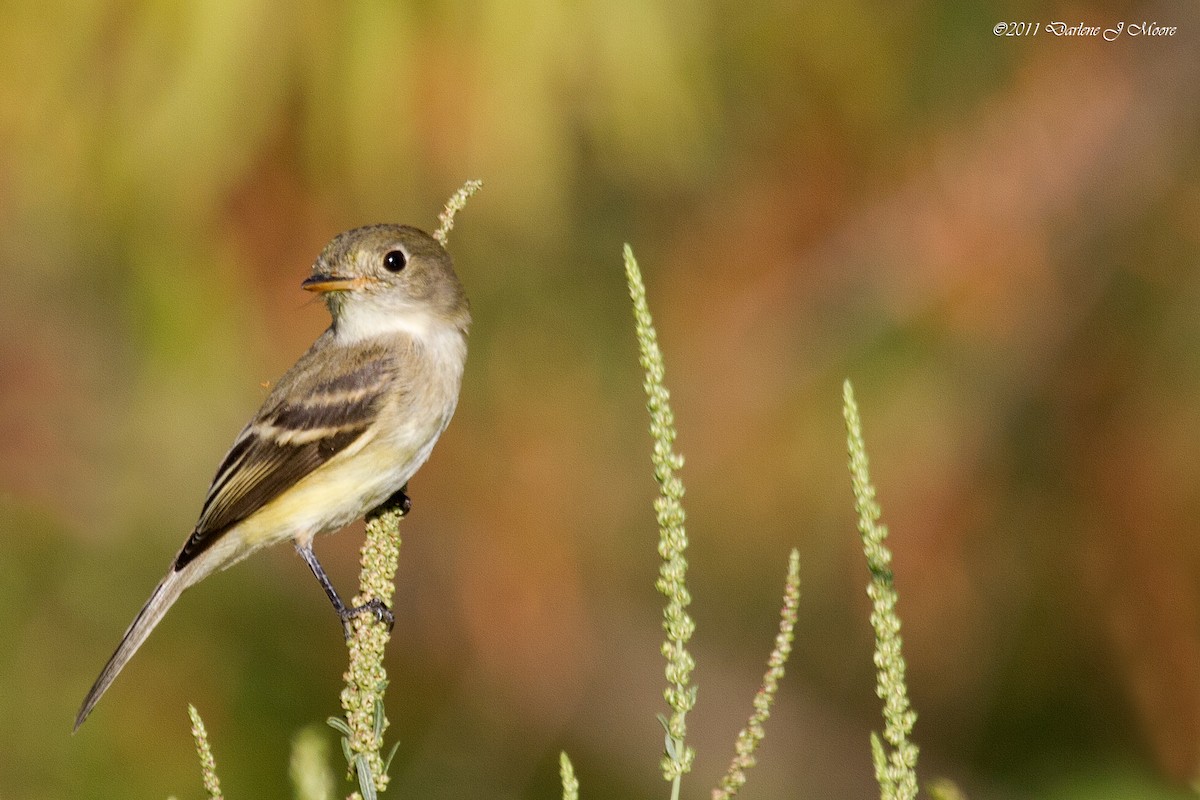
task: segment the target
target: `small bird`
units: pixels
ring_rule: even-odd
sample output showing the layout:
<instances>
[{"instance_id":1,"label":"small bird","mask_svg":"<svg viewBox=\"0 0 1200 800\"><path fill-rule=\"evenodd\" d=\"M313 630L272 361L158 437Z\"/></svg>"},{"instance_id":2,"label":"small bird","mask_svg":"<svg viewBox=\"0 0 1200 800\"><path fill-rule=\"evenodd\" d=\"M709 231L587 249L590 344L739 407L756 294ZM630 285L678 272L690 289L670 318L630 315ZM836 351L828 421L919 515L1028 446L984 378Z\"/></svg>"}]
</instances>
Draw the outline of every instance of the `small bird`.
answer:
<instances>
[{"instance_id":1,"label":"small bird","mask_svg":"<svg viewBox=\"0 0 1200 800\"><path fill-rule=\"evenodd\" d=\"M468 302L447 252L437 240L415 227L384 224L354 229L336 236L324 249L301 287L324 296L332 319L331 325L284 375L237 438L217 470L195 526L167 572L128 629L83 702L75 721L76 731L128 661L187 587L267 546L291 540L329 596L344 625L356 614L369 611L390 622L390 611L379 602L347 609L325 574L311 548L315 535L338 530L399 493L406 508L405 484L426 460L456 409L465 362L470 315Z\"/></svg>"}]
</instances>

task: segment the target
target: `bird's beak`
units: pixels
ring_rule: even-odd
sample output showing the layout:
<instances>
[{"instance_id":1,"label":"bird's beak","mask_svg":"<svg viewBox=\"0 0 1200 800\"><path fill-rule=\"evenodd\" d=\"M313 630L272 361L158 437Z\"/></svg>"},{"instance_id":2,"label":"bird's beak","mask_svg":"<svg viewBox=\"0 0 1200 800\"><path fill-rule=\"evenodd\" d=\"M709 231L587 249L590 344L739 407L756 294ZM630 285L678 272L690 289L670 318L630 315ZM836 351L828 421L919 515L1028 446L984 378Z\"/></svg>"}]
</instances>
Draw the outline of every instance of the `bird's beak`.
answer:
<instances>
[{"instance_id":1,"label":"bird's beak","mask_svg":"<svg viewBox=\"0 0 1200 800\"><path fill-rule=\"evenodd\" d=\"M368 282L365 277L348 278L335 275L315 274L301 283L302 289L323 294L336 291L353 291L361 288Z\"/></svg>"}]
</instances>

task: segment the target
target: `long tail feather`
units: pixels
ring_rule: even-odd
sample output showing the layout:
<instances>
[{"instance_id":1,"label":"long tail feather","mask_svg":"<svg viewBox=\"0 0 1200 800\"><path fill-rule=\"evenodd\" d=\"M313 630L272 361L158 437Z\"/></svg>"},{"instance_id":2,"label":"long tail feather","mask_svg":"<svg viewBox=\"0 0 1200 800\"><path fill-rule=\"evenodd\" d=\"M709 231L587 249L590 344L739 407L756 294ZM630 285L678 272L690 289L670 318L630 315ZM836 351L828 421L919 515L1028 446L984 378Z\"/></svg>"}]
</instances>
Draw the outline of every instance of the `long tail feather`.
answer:
<instances>
[{"instance_id":1,"label":"long tail feather","mask_svg":"<svg viewBox=\"0 0 1200 800\"><path fill-rule=\"evenodd\" d=\"M97 703L121 671L185 589L195 581L191 570L176 572L173 568L160 583L126 631L118 647L110 658L86 696L75 720L73 731L77 731Z\"/></svg>"}]
</instances>

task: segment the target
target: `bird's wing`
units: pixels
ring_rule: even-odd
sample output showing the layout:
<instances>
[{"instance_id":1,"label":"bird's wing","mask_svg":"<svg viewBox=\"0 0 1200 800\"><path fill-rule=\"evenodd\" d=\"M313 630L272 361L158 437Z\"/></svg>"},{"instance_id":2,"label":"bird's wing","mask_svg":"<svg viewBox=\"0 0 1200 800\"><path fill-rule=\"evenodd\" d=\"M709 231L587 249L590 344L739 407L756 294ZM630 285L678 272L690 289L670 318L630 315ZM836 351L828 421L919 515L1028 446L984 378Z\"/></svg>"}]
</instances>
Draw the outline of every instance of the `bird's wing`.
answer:
<instances>
[{"instance_id":1,"label":"bird's wing","mask_svg":"<svg viewBox=\"0 0 1200 800\"><path fill-rule=\"evenodd\" d=\"M219 467L204 502L196 527L176 558L175 570L181 569L214 543L225 531L250 516L357 440L370 427L396 378L390 358L352 358L353 369L336 372L300 361L283 379L251 423L241 433ZM291 390L306 372L319 374L312 390L302 394Z\"/></svg>"}]
</instances>

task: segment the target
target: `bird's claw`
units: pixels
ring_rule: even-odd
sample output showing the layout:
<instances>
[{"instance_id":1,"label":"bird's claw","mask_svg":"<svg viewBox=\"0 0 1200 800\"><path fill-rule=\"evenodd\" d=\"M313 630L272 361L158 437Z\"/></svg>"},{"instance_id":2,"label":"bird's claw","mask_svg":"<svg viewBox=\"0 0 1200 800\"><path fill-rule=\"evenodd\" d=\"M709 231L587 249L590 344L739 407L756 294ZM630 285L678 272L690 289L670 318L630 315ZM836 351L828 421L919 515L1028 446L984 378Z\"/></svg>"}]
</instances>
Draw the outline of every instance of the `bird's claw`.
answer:
<instances>
[{"instance_id":1,"label":"bird's claw","mask_svg":"<svg viewBox=\"0 0 1200 800\"><path fill-rule=\"evenodd\" d=\"M345 630L346 638L350 639L351 629L351 620L359 615L369 613L379 622L386 624L389 632L393 631L395 620L394 615L390 608L381 600L377 598L371 598L368 602L362 605L342 610L339 614Z\"/></svg>"}]
</instances>

